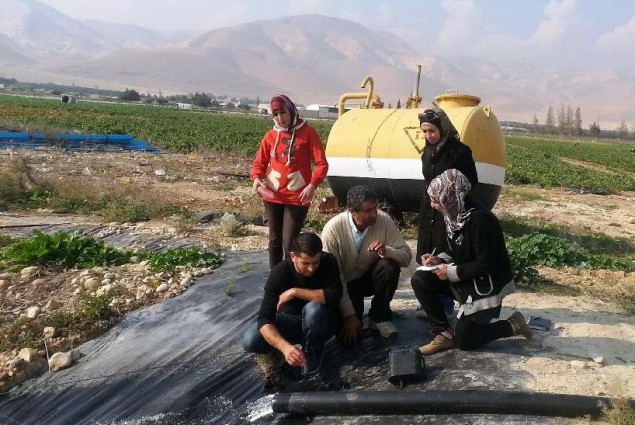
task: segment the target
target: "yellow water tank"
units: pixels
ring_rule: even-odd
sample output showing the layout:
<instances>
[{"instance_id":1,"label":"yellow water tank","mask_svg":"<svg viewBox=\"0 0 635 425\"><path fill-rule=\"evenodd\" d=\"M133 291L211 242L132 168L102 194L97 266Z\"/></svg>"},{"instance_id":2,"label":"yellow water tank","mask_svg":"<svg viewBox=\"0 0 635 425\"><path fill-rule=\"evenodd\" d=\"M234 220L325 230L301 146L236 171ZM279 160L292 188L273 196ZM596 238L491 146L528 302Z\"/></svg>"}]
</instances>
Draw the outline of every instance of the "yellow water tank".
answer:
<instances>
[{"instance_id":1,"label":"yellow water tank","mask_svg":"<svg viewBox=\"0 0 635 425\"><path fill-rule=\"evenodd\" d=\"M394 208L403 212L417 212L425 185L421 167L421 155L426 141L419 125L418 115L424 108L400 109L381 109L352 109L340 116L334 124L329 134L326 153L329 164L327 180L339 203L346 205L346 192L355 185L364 184L374 189ZM435 97L436 104L445 111L460 135L461 140L472 148L480 183L473 188L472 195L490 210L497 201L504 181L505 169L505 143L499 122L489 106L479 107L480 98L466 94L450 93Z\"/></svg>"}]
</instances>

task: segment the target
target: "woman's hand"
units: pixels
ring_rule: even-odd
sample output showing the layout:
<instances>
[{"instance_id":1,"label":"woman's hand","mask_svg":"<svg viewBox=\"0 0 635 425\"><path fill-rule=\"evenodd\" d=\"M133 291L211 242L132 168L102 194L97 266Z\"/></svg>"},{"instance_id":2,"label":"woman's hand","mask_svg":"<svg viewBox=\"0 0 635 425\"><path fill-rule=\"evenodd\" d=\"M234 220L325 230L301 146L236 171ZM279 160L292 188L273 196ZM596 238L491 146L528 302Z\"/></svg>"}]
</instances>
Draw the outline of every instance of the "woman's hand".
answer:
<instances>
[{"instance_id":1,"label":"woman's hand","mask_svg":"<svg viewBox=\"0 0 635 425\"><path fill-rule=\"evenodd\" d=\"M436 269L431 272L435 274L436 274L439 279L442 280L446 280L448 279L447 272L447 265L445 264L440 264Z\"/></svg>"},{"instance_id":2,"label":"woman's hand","mask_svg":"<svg viewBox=\"0 0 635 425\"><path fill-rule=\"evenodd\" d=\"M257 178L255 180L254 178L252 189L253 194L257 194L257 190L259 186L263 184L261 180L262 179Z\"/></svg>"},{"instance_id":3,"label":"woman's hand","mask_svg":"<svg viewBox=\"0 0 635 425\"><path fill-rule=\"evenodd\" d=\"M304 187L299 196L299 198L300 202L304 205L308 205L310 204L315 192L316 188L317 187L310 183L308 185Z\"/></svg>"},{"instance_id":4,"label":"woman's hand","mask_svg":"<svg viewBox=\"0 0 635 425\"><path fill-rule=\"evenodd\" d=\"M435 256L432 254L426 253L421 256L421 264L429 266L438 264L443 263L443 260L439 257Z\"/></svg>"}]
</instances>

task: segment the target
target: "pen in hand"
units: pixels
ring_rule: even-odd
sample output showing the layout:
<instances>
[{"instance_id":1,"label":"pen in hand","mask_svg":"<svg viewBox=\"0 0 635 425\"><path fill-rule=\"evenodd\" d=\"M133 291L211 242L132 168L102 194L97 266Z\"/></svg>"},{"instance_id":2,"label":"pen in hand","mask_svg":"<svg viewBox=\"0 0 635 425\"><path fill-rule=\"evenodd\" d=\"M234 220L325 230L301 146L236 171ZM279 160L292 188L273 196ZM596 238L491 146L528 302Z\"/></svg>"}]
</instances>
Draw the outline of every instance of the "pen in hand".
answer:
<instances>
[{"instance_id":1,"label":"pen in hand","mask_svg":"<svg viewBox=\"0 0 635 425\"><path fill-rule=\"evenodd\" d=\"M430 260L434 255L436 251L436 247L434 247L432 251L429 255L427 259L425 261L425 265L429 265Z\"/></svg>"}]
</instances>

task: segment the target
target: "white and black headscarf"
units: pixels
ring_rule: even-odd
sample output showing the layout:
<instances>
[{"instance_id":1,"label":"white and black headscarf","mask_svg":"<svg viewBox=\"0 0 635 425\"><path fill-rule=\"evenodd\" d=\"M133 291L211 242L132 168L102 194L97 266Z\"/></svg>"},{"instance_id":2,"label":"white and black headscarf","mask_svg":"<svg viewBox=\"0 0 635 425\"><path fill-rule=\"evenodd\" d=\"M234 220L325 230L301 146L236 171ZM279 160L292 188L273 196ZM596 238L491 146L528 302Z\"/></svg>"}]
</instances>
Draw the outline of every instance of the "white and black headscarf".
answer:
<instances>
[{"instance_id":1,"label":"white and black headscarf","mask_svg":"<svg viewBox=\"0 0 635 425\"><path fill-rule=\"evenodd\" d=\"M434 107L425 110L418 115L419 120L421 125L425 123L432 125L439 131L440 137L440 141L436 146L438 152L448 139L448 138L453 137L460 141L460 137L458 132L450 120L446 112L440 108Z\"/></svg>"},{"instance_id":2,"label":"white and black headscarf","mask_svg":"<svg viewBox=\"0 0 635 425\"><path fill-rule=\"evenodd\" d=\"M455 233L462 229L465 224L469 219L471 210L465 211L465 198L471 189L471 184L466 176L456 169L449 169L444 172L432 180L428 186L427 193L432 201L442 206L442 212L446 226L446 232L449 240L453 240ZM455 241L459 246L463 239L461 234Z\"/></svg>"}]
</instances>

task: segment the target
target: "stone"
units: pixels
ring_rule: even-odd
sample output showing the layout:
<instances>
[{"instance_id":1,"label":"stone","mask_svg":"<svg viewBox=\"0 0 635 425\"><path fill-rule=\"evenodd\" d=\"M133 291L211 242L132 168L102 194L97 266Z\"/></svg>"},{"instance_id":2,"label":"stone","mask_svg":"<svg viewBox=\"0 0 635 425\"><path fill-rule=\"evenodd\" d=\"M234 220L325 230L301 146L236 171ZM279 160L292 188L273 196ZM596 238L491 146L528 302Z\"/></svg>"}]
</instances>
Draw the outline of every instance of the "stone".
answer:
<instances>
[{"instance_id":1,"label":"stone","mask_svg":"<svg viewBox=\"0 0 635 425\"><path fill-rule=\"evenodd\" d=\"M38 306L31 306L33 307L29 307L26 312L26 317L29 319L34 319L40 314L41 310L42 309Z\"/></svg>"},{"instance_id":2,"label":"stone","mask_svg":"<svg viewBox=\"0 0 635 425\"><path fill-rule=\"evenodd\" d=\"M70 352L59 352L52 355L49 360L49 368L53 371L57 371L69 367L73 362Z\"/></svg>"},{"instance_id":3,"label":"stone","mask_svg":"<svg viewBox=\"0 0 635 425\"><path fill-rule=\"evenodd\" d=\"M85 289L93 291L97 289L98 288L100 284L100 280L98 278L92 277L86 280L83 285Z\"/></svg>"},{"instance_id":4,"label":"stone","mask_svg":"<svg viewBox=\"0 0 635 425\"><path fill-rule=\"evenodd\" d=\"M37 351L36 349L28 348L22 348L18 354L18 357L24 360L25 362L30 363L34 361L38 356Z\"/></svg>"},{"instance_id":5,"label":"stone","mask_svg":"<svg viewBox=\"0 0 635 425\"><path fill-rule=\"evenodd\" d=\"M160 285L155 289L156 294L157 293L167 292L165 291L167 291L169 287L168 284L164 283Z\"/></svg>"},{"instance_id":6,"label":"stone","mask_svg":"<svg viewBox=\"0 0 635 425\"><path fill-rule=\"evenodd\" d=\"M186 276L181 280L180 285L186 288L190 287L192 284L192 276Z\"/></svg>"},{"instance_id":7,"label":"stone","mask_svg":"<svg viewBox=\"0 0 635 425\"><path fill-rule=\"evenodd\" d=\"M604 365L604 361L605 361L603 356L596 356L592 358L593 362L600 365Z\"/></svg>"},{"instance_id":8,"label":"stone","mask_svg":"<svg viewBox=\"0 0 635 425\"><path fill-rule=\"evenodd\" d=\"M36 275L39 271L39 267L35 266L30 266L22 269L20 273L22 279L28 279Z\"/></svg>"},{"instance_id":9,"label":"stone","mask_svg":"<svg viewBox=\"0 0 635 425\"><path fill-rule=\"evenodd\" d=\"M44 327L43 332L43 336L48 339L50 339L54 337L56 331L54 327Z\"/></svg>"},{"instance_id":10,"label":"stone","mask_svg":"<svg viewBox=\"0 0 635 425\"><path fill-rule=\"evenodd\" d=\"M61 302L54 299L52 299L48 301L44 307L44 310L49 311L54 311L60 309L63 305Z\"/></svg>"}]
</instances>

